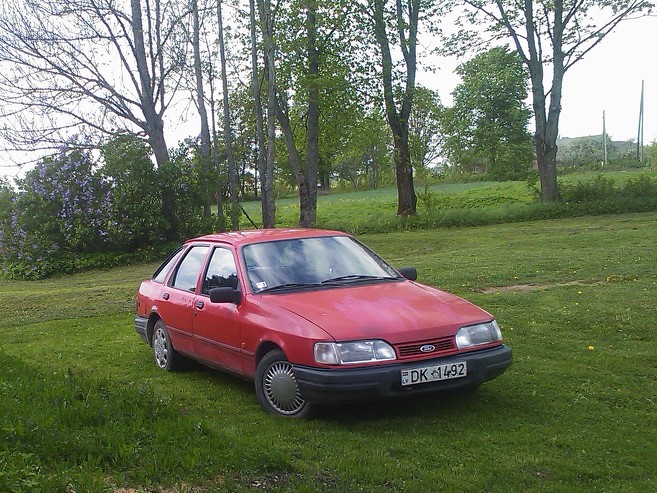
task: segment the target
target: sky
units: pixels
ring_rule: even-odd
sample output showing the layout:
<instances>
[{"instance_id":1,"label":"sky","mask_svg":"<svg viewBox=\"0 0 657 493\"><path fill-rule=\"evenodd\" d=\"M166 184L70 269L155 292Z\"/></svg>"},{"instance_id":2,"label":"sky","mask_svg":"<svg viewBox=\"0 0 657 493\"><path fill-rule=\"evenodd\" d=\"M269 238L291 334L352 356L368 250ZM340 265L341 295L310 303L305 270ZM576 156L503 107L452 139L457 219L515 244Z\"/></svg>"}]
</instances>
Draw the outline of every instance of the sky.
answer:
<instances>
[{"instance_id":1,"label":"sky","mask_svg":"<svg viewBox=\"0 0 657 493\"><path fill-rule=\"evenodd\" d=\"M605 114L607 135L613 140L637 140L641 89L641 85L644 80L644 143L648 144L657 138L657 64L654 60L653 48L657 46L657 16L624 21L582 60L573 65L564 77L560 137L575 137L601 134L603 110ZM438 60L438 69L436 73L418 75L418 83L437 90L444 105L451 105L451 93L460 81L454 70L460 61L451 58ZM195 132L193 121L194 116L190 115L192 122L183 123L168 120L168 142L172 147L176 144L177 136L181 139ZM15 176L21 172L12 164L7 155L0 152L0 175ZM177 132L173 125L181 125L181 131Z\"/></svg>"},{"instance_id":2,"label":"sky","mask_svg":"<svg viewBox=\"0 0 657 493\"><path fill-rule=\"evenodd\" d=\"M637 140L642 79L644 83L644 143L648 144L657 138L657 65L654 61L653 49L657 46L657 16L624 21L596 47L566 72L563 83L562 110L560 121L560 137L576 137L602 134L604 110L607 134L614 140ZM417 78L420 83L438 91L443 104L448 105L452 103L451 93L460 81L453 71L460 61L453 59L442 59L438 62L441 67L436 74L422 74Z\"/></svg>"}]
</instances>

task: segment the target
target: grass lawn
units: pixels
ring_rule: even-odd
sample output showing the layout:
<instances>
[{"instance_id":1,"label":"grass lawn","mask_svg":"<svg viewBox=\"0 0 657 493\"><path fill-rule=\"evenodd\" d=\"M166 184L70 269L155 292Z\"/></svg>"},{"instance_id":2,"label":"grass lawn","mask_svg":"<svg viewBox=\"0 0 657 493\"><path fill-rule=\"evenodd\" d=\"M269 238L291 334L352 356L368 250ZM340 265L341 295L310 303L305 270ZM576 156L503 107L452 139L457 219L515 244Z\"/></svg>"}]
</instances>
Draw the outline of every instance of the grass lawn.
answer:
<instances>
[{"instance_id":1,"label":"grass lawn","mask_svg":"<svg viewBox=\"0 0 657 493\"><path fill-rule=\"evenodd\" d=\"M311 421L286 420L265 414L259 407L252 384L199 366L168 374L154 367L149 349L133 331L133 299L139 280L153 272L154 264L91 272L34 283L0 280L0 491L33 492L244 492L248 491L405 492L655 492L657 473L657 216L645 213L364 236L360 238L396 266L416 265L420 281L447 289L494 313L514 354L514 363L506 373L471 394L434 395L406 400L327 408Z\"/></svg>"},{"instance_id":2,"label":"grass lawn","mask_svg":"<svg viewBox=\"0 0 657 493\"><path fill-rule=\"evenodd\" d=\"M514 222L523 218L522 212L537 201L537 184L530 186L527 181L483 182L465 183L442 183L426 187L420 183L415 184L418 201L417 205L418 215L416 219L422 222L442 213L446 218L435 220L436 224L464 224L471 225L482 224L455 220L460 216L468 215L474 211L480 216L489 218L485 223ZM404 229L395 215L397 207L397 191L395 187L355 192L333 192L319 196L317 206L317 227L346 231L356 234L363 232L384 232ZM640 176L657 177L657 172L645 170L600 172L578 172L565 175L559 178L560 183L572 185L578 182L590 183L600 176L612 181L618 186ZM297 226L299 219L299 198L295 196L276 199L276 226ZM261 206L259 200L241 204L256 225L261 226ZM246 217L241 218L242 229L253 227ZM515 220L509 220L508 216L518 216Z\"/></svg>"}]
</instances>

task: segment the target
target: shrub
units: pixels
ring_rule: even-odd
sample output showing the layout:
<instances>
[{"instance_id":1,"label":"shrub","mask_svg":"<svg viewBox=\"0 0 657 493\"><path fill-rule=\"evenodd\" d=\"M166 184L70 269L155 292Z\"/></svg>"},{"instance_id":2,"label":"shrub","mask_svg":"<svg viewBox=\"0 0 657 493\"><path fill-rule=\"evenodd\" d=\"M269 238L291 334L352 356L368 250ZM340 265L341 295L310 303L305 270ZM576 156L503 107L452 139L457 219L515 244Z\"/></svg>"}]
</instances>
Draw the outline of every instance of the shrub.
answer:
<instances>
[{"instance_id":1,"label":"shrub","mask_svg":"<svg viewBox=\"0 0 657 493\"><path fill-rule=\"evenodd\" d=\"M154 168L147 146L135 136L124 135L114 138L100 149L104 162L100 167L88 151L64 147L54 156L43 159L21 179L17 180L18 190L14 191L6 182L0 182L0 264L5 276L14 279L39 279L55 274L72 272L92 267L105 267L128 263L140 259L157 247L215 229L213 218L204 217L198 191L201 182L193 161L183 159L173 160L161 169ZM164 196L173 208L178 225L174 227L165 220Z\"/></svg>"},{"instance_id":2,"label":"shrub","mask_svg":"<svg viewBox=\"0 0 657 493\"><path fill-rule=\"evenodd\" d=\"M150 245L164 238L167 223L164 219L160 179L152 161L150 149L144 141L133 135L122 135L112 139L102 147L101 152L104 163L101 169L102 176L107 184L111 198L109 214L111 218L108 228L108 242L111 250L131 252L145 245Z\"/></svg>"},{"instance_id":3,"label":"shrub","mask_svg":"<svg viewBox=\"0 0 657 493\"><path fill-rule=\"evenodd\" d=\"M88 152L63 148L57 156L43 159L18 182L18 192L3 199L7 208L4 220L0 223L3 238L2 253L6 266L10 263L28 266L27 270L33 274L39 271L41 262L57 258L68 253L92 253L102 251L106 246L108 220L107 207L109 200L107 189L94 169L94 164ZM2 195L7 196L6 190Z\"/></svg>"}]
</instances>

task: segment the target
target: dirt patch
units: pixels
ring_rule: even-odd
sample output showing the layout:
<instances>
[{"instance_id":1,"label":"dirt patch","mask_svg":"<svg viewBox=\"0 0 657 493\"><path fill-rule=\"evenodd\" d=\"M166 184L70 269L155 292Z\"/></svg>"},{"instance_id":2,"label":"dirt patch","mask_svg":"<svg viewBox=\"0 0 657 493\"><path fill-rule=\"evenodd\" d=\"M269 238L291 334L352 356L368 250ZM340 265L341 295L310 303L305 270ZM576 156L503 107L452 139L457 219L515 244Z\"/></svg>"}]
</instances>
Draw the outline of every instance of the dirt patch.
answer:
<instances>
[{"instance_id":1,"label":"dirt patch","mask_svg":"<svg viewBox=\"0 0 657 493\"><path fill-rule=\"evenodd\" d=\"M598 282L594 282L581 280L576 280L574 281L554 283L536 284L521 284L509 286L490 287L482 290L482 293L486 294L490 294L514 292L529 292L543 290L558 287L563 287L583 285L592 285L599 284Z\"/></svg>"}]
</instances>

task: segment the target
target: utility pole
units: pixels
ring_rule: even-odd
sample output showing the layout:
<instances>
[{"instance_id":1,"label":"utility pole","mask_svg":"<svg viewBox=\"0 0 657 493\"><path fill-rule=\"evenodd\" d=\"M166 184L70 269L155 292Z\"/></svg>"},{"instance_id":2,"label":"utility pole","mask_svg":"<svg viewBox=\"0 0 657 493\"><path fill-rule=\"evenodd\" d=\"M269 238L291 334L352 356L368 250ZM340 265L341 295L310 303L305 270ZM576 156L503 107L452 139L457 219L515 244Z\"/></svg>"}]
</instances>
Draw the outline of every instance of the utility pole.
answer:
<instances>
[{"instance_id":1,"label":"utility pole","mask_svg":"<svg viewBox=\"0 0 657 493\"><path fill-rule=\"evenodd\" d=\"M602 115L603 123L603 136L602 134L603 142L603 167L607 165L608 158L607 145L606 123L605 116L605 112L603 109L603 117Z\"/></svg>"},{"instance_id":2,"label":"utility pole","mask_svg":"<svg viewBox=\"0 0 657 493\"><path fill-rule=\"evenodd\" d=\"M643 162L644 140L644 82L642 79L641 90L640 107L639 116L639 120L637 142L637 149L636 158L639 163Z\"/></svg>"}]
</instances>

